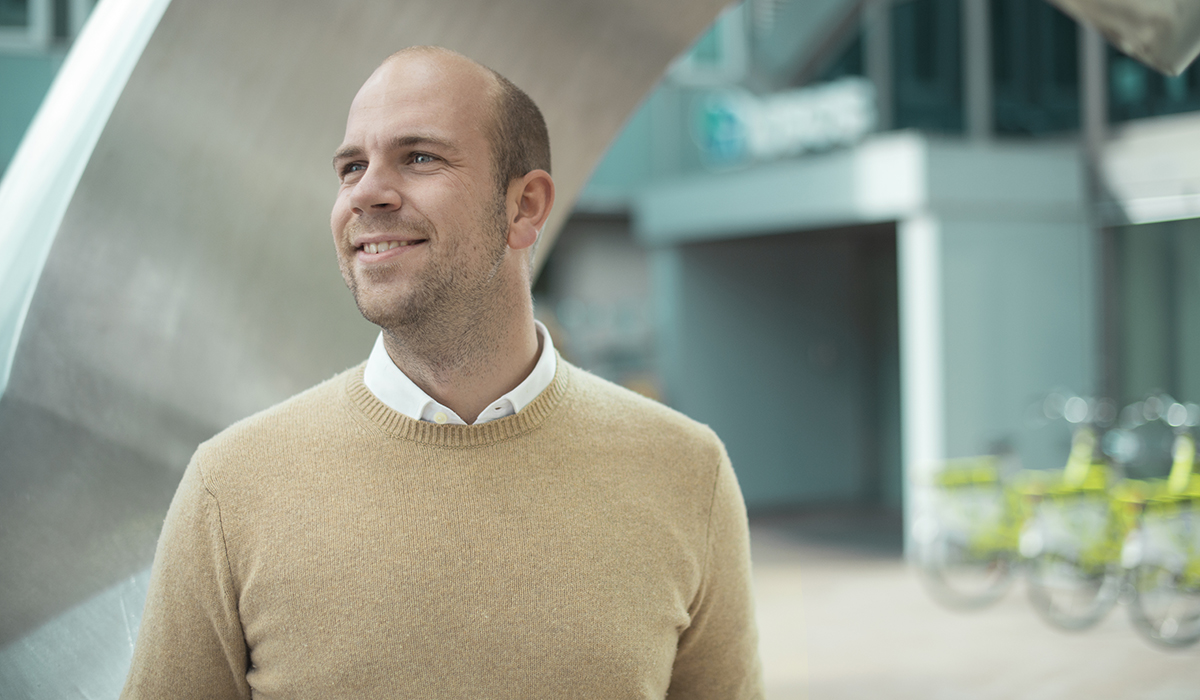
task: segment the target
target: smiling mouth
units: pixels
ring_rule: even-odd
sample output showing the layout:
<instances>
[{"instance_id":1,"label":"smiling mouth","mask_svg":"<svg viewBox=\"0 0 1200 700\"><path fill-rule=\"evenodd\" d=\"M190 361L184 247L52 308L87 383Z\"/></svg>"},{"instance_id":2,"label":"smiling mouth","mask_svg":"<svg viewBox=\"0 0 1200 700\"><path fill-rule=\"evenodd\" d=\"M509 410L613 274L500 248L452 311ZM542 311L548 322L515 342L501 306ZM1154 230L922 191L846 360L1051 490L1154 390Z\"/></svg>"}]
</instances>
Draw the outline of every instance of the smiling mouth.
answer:
<instances>
[{"instance_id":1,"label":"smiling mouth","mask_svg":"<svg viewBox=\"0 0 1200 700\"><path fill-rule=\"evenodd\" d=\"M376 243L366 243L357 249L369 254L375 254L385 252L392 249L420 244L425 242L424 238L418 240L396 241L387 241Z\"/></svg>"}]
</instances>

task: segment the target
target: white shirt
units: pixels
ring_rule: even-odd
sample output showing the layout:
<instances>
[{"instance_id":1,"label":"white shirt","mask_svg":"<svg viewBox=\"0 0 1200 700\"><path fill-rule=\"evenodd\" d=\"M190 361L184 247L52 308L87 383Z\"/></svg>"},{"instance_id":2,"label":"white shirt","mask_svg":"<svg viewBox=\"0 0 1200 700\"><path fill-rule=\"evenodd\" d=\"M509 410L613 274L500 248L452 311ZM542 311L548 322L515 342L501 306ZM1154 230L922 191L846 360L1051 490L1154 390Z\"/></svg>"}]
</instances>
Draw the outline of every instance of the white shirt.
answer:
<instances>
[{"instance_id":1,"label":"white shirt","mask_svg":"<svg viewBox=\"0 0 1200 700\"><path fill-rule=\"evenodd\" d=\"M385 405L413 419L442 424L467 425L454 411L431 398L398 368L387 353L381 331L368 358L364 373L364 384ZM533 370L518 386L494 401L477 417L474 426L516 414L536 398L553 380L557 367L556 353L547 329L541 322L534 321L541 343L541 352Z\"/></svg>"}]
</instances>

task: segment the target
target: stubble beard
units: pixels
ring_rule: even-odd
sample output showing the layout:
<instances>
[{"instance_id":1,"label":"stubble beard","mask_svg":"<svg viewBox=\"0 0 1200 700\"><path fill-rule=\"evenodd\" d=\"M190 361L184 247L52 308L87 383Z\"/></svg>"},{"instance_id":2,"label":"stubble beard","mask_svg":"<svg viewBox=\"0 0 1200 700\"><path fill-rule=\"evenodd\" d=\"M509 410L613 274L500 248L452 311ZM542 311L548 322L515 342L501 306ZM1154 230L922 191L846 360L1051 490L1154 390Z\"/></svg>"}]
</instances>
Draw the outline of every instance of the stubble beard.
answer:
<instances>
[{"instance_id":1,"label":"stubble beard","mask_svg":"<svg viewBox=\"0 0 1200 700\"><path fill-rule=\"evenodd\" d=\"M391 219L377 216L369 230L402 233L429 241L423 245L440 248L436 255L429 255L424 266L410 282L407 293L381 303L366 299L362 289L366 281L356 277L352 259L338 258L342 274L364 318L383 329L393 342L431 360L436 357L439 365L461 365L468 355L486 351L492 343L486 331L492 305L496 300L496 282L507 248L506 207L504 197L497 197L481 214L478 234L467 231L444 232L435 242L436 231L427 220L412 220L393 214ZM351 239L365 227L357 219L346 226L346 236ZM388 275L407 274L406 270L394 268L381 272ZM484 250L470 250L473 246Z\"/></svg>"}]
</instances>

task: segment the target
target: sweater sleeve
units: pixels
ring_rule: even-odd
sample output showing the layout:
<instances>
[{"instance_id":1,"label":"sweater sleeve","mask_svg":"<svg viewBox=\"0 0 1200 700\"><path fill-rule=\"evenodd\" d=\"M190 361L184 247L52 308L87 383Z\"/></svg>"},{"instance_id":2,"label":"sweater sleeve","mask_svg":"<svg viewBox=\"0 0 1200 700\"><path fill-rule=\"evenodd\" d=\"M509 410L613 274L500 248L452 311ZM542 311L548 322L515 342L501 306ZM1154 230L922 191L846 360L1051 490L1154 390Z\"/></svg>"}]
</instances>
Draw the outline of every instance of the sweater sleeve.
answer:
<instances>
[{"instance_id":1,"label":"sweater sleeve","mask_svg":"<svg viewBox=\"0 0 1200 700\"><path fill-rule=\"evenodd\" d=\"M667 697L671 700L727 699L760 700L763 693L752 592L748 526L743 498L727 455L722 448L709 515L706 562L703 578L691 611L691 623L680 638Z\"/></svg>"},{"instance_id":2,"label":"sweater sleeve","mask_svg":"<svg viewBox=\"0 0 1200 700\"><path fill-rule=\"evenodd\" d=\"M248 654L237 610L237 596L230 569L218 500L206 486L196 457L189 465L170 506L157 547L143 616L138 635L131 667L121 698L130 700L144 698L208 698L217 699L250 698L246 677Z\"/></svg>"}]
</instances>

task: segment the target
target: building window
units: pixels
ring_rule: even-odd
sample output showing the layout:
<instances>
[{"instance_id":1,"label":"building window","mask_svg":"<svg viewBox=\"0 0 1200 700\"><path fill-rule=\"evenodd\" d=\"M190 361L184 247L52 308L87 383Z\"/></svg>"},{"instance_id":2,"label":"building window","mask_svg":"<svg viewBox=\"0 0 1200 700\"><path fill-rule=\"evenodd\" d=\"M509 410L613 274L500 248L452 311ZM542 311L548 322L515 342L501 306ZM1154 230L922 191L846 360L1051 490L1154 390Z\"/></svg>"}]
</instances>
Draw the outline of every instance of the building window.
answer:
<instances>
[{"instance_id":1,"label":"building window","mask_svg":"<svg viewBox=\"0 0 1200 700\"><path fill-rule=\"evenodd\" d=\"M96 0L0 0L0 51L22 53L46 51L67 44L77 36L95 4Z\"/></svg>"},{"instance_id":2,"label":"building window","mask_svg":"<svg viewBox=\"0 0 1200 700\"><path fill-rule=\"evenodd\" d=\"M1078 129L1080 121L1078 27L1073 20L1042 0L994 0L990 3L994 93L994 127L997 133L1015 135L1037 135Z\"/></svg>"},{"instance_id":3,"label":"building window","mask_svg":"<svg viewBox=\"0 0 1200 700\"><path fill-rule=\"evenodd\" d=\"M20 28L26 27L30 21L30 0L0 0L0 27L11 28L17 27Z\"/></svg>"},{"instance_id":4,"label":"building window","mask_svg":"<svg viewBox=\"0 0 1200 700\"><path fill-rule=\"evenodd\" d=\"M0 0L0 49L17 50L39 49L49 47L51 32L51 0Z\"/></svg>"},{"instance_id":5,"label":"building window","mask_svg":"<svg viewBox=\"0 0 1200 700\"><path fill-rule=\"evenodd\" d=\"M1179 76L1169 77L1158 73L1114 49L1109 49L1109 111L1111 120L1117 122L1140 118L1172 114L1200 109L1200 67L1195 63Z\"/></svg>"},{"instance_id":6,"label":"building window","mask_svg":"<svg viewBox=\"0 0 1200 700\"><path fill-rule=\"evenodd\" d=\"M959 133L964 126L961 62L960 0L912 0L896 4L891 10L894 101L894 123L897 128L918 128L933 131Z\"/></svg>"},{"instance_id":7,"label":"building window","mask_svg":"<svg viewBox=\"0 0 1200 700\"><path fill-rule=\"evenodd\" d=\"M844 48L834 55L833 59L820 71L812 82L816 83L831 82L844 77L865 75L864 39L862 30L860 26L853 34Z\"/></svg>"}]
</instances>

